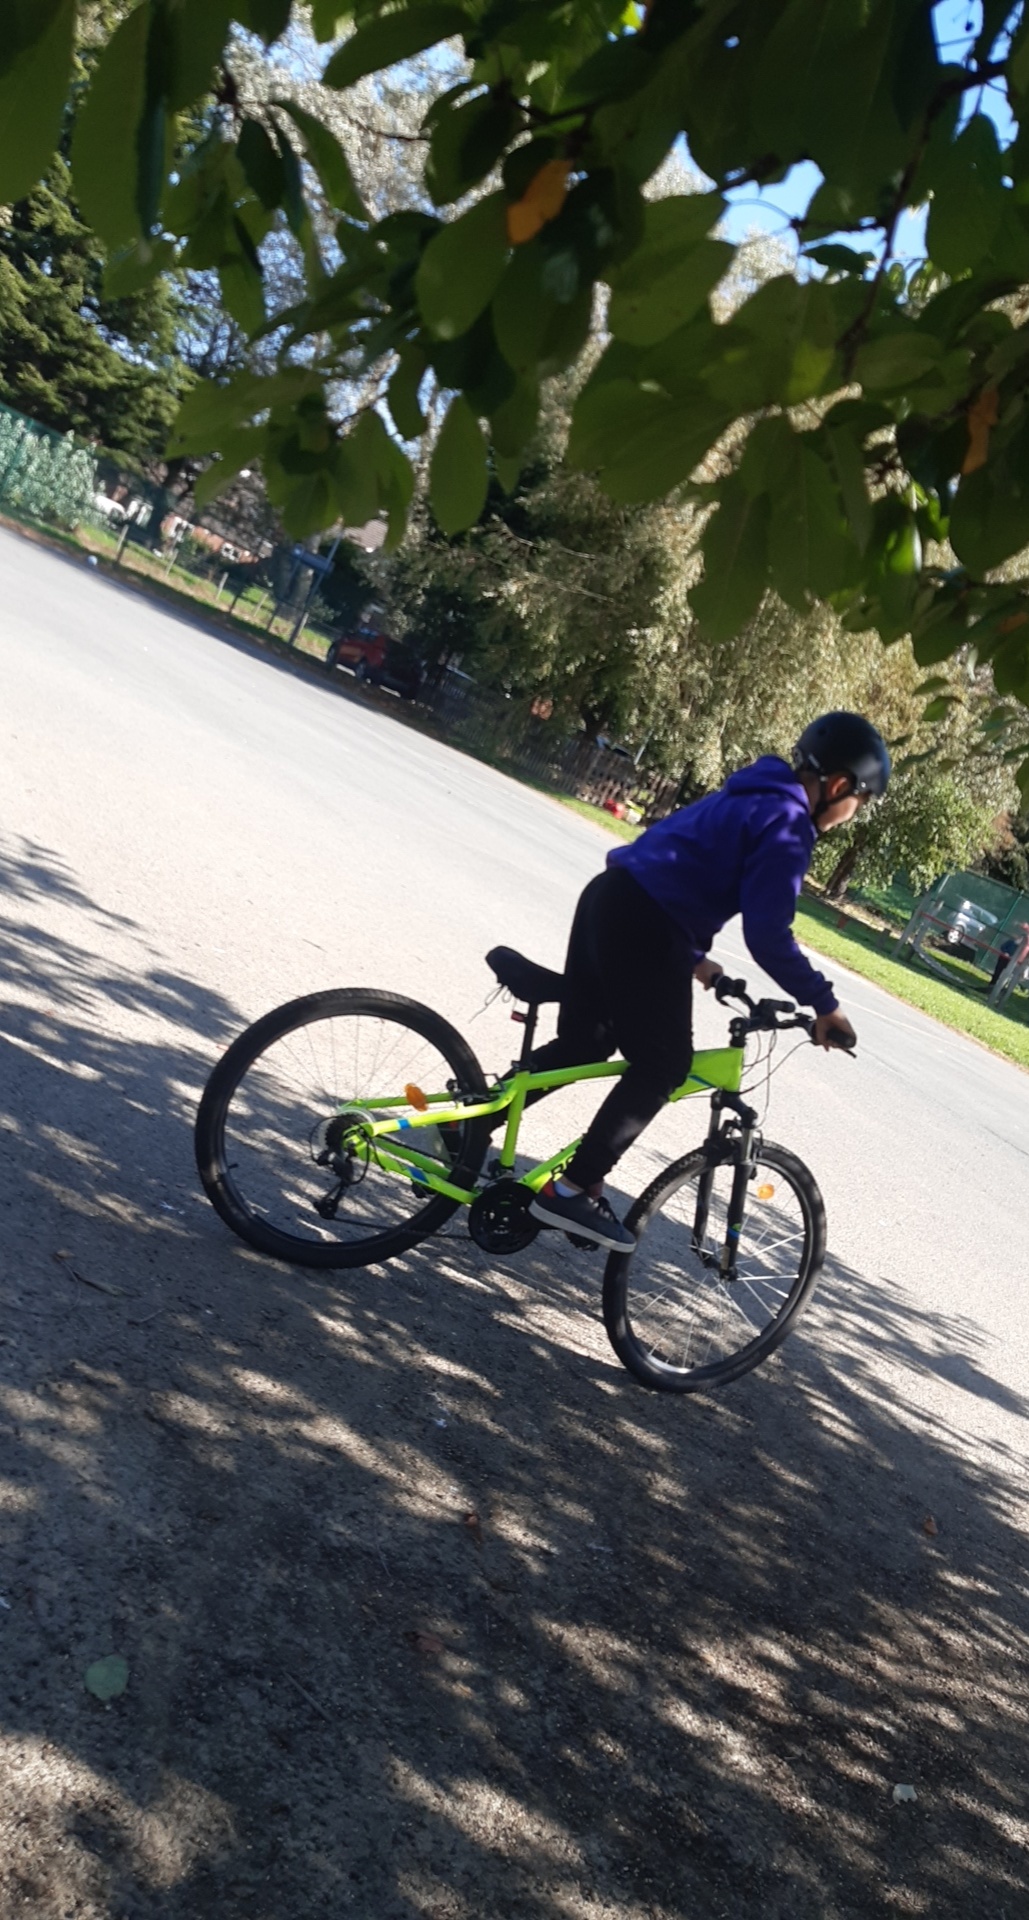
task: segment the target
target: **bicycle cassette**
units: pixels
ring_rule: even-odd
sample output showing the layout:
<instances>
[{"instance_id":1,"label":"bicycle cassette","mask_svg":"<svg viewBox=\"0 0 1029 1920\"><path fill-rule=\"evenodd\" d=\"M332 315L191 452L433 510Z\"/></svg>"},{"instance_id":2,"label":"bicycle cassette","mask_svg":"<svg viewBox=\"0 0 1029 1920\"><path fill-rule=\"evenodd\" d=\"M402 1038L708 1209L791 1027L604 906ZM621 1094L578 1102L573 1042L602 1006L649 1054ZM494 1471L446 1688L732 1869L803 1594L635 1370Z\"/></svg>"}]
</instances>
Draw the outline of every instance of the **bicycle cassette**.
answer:
<instances>
[{"instance_id":1,"label":"bicycle cassette","mask_svg":"<svg viewBox=\"0 0 1029 1920\"><path fill-rule=\"evenodd\" d=\"M469 1211L468 1224L470 1236L484 1250L491 1253L515 1253L527 1247L540 1232L540 1225L527 1211L534 1193L512 1178L503 1178L478 1194Z\"/></svg>"}]
</instances>

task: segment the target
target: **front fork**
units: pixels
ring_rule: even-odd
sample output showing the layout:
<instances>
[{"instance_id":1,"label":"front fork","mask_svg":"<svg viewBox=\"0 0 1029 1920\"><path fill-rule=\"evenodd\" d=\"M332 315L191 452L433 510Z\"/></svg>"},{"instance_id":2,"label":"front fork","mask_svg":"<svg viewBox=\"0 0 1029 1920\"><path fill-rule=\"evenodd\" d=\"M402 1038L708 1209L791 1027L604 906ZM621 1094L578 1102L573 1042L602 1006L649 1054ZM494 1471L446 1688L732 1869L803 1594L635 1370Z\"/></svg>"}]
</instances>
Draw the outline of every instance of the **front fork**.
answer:
<instances>
[{"instance_id":1,"label":"front fork","mask_svg":"<svg viewBox=\"0 0 1029 1920\"><path fill-rule=\"evenodd\" d=\"M723 1279L734 1280L736 1257L745 1214L748 1186L754 1173L758 1115L734 1094L719 1091L712 1099L710 1123L705 1143L708 1165L698 1182L693 1232L693 1248L707 1267L717 1267ZM716 1169L726 1158L723 1146L726 1136L722 1123L722 1113L727 1107L737 1115L739 1123L732 1142L733 1175L724 1242L718 1254L705 1249L711 1195Z\"/></svg>"}]
</instances>

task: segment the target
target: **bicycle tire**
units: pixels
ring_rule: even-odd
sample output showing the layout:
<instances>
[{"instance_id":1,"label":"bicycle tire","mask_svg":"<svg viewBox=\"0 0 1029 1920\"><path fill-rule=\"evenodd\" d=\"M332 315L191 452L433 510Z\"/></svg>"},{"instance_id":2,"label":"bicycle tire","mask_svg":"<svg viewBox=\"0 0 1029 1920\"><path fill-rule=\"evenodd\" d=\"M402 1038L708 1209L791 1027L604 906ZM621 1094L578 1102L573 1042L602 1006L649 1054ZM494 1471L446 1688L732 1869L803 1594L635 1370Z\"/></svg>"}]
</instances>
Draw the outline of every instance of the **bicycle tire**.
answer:
<instances>
[{"instance_id":1,"label":"bicycle tire","mask_svg":"<svg viewBox=\"0 0 1029 1920\"><path fill-rule=\"evenodd\" d=\"M704 1151L693 1152L664 1170L628 1211L625 1224L638 1235L634 1252L609 1256L604 1275L603 1310L607 1334L620 1360L642 1385L657 1392L690 1393L727 1385L761 1364L785 1339L814 1290L825 1256L825 1209L812 1173L788 1150L765 1141L757 1152L736 1261L737 1279L726 1283L714 1261L724 1239L725 1204L735 1167L730 1157L713 1167ZM711 1173L711 1212L704 1247L699 1254L692 1241L698 1181ZM724 1352L717 1358L705 1357L724 1326Z\"/></svg>"},{"instance_id":2,"label":"bicycle tire","mask_svg":"<svg viewBox=\"0 0 1029 1920\"><path fill-rule=\"evenodd\" d=\"M372 1224L365 1178L351 1189L341 1216L330 1223L317 1213L315 1188L333 1184L333 1176L315 1165L314 1144L349 1099L402 1092L419 1060L449 1072L438 1085L431 1079L426 1090L439 1091L452 1079L459 1094L485 1099L488 1089L482 1068L464 1039L447 1021L420 1003L384 991L340 988L298 998L268 1013L237 1037L214 1068L200 1101L194 1131L196 1162L204 1190L224 1222L248 1244L279 1259L314 1268L347 1268L377 1263L409 1249L441 1227L461 1203L439 1194L422 1202L416 1181L375 1170L371 1208L393 1210L387 1225ZM461 1184L473 1185L490 1141L488 1122L482 1118L461 1123L460 1137L447 1148ZM326 1022L351 1023L345 1030L356 1045L357 1078L390 1074L389 1085L350 1085L346 1063L339 1065L334 1029L329 1067L319 1055L314 1036L324 1043ZM263 1170L272 1150L284 1161L281 1182ZM362 1065L360 1021L370 1022ZM375 1036L390 1042L385 1062ZM288 1042L305 1034L300 1052Z\"/></svg>"}]
</instances>

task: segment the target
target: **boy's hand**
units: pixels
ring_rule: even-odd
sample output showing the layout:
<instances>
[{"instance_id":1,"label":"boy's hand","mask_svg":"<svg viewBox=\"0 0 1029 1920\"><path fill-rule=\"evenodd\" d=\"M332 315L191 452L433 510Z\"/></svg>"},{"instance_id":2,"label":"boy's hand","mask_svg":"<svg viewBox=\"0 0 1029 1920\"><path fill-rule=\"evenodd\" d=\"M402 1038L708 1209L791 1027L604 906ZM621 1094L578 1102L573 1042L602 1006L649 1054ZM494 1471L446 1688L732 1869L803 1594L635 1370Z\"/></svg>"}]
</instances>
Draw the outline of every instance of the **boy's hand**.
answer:
<instances>
[{"instance_id":1,"label":"boy's hand","mask_svg":"<svg viewBox=\"0 0 1029 1920\"><path fill-rule=\"evenodd\" d=\"M709 990L722 974L724 970L718 962L708 959L703 959L694 969L694 978L700 982L705 990Z\"/></svg>"},{"instance_id":2,"label":"boy's hand","mask_svg":"<svg viewBox=\"0 0 1029 1920\"><path fill-rule=\"evenodd\" d=\"M838 1009L832 1012L817 1016L814 1025L813 1042L828 1051L833 1043L829 1036L834 1031L840 1034L849 1046L854 1046L857 1037L854 1028L845 1015Z\"/></svg>"}]
</instances>

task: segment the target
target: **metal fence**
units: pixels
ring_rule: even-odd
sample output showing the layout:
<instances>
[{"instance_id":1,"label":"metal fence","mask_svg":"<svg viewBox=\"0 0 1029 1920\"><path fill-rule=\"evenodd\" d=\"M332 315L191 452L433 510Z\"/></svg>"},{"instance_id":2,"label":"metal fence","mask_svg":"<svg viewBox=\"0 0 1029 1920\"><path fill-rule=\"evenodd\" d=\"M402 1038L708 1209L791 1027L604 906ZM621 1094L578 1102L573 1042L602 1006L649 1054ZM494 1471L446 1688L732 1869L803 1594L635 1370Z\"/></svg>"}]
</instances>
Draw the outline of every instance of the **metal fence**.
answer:
<instances>
[{"instance_id":1,"label":"metal fence","mask_svg":"<svg viewBox=\"0 0 1029 1920\"><path fill-rule=\"evenodd\" d=\"M672 809L678 797L679 780L641 769L627 751L570 735L560 726L538 716L539 701L512 699L470 685L457 699L451 689L423 691L422 699L449 739L456 745L536 783L571 795L633 822L654 820Z\"/></svg>"},{"instance_id":2,"label":"metal fence","mask_svg":"<svg viewBox=\"0 0 1029 1920\"><path fill-rule=\"evenodd\" d=\"M947 874L921 899L896 945L897 956L918 957L927 967L949 978L931 953L934 948L966 960L991 976L990 1003L1000 1006L1016 989L1029 983L1029 894L983 876L964 871Z\"/></svg>"}]
</instances>

